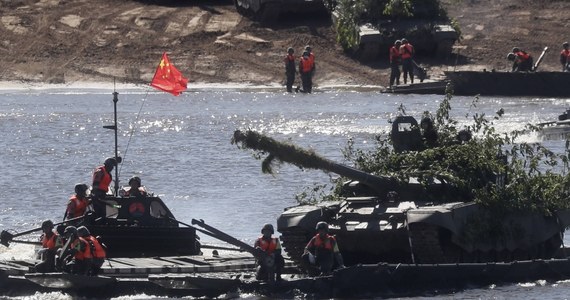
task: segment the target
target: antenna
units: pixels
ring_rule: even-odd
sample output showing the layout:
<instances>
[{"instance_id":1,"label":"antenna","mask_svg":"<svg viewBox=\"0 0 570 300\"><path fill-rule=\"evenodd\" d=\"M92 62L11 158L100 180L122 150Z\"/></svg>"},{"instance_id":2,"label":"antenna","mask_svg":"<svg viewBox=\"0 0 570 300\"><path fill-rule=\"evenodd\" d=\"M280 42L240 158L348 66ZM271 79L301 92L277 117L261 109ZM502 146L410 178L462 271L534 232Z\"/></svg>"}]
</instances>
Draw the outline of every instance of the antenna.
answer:
<instances>
[{"instance_id":1,"label":"antenna","mask_svg":"<svg viewBox=\"0 0 570 300\"><path fill-rule=\"evenodd\" d=\"M115 181L114 190L114 196L118 196L119 185L118 170L118 165L122 160L118 155L118 135L117 128L118 130L117 123L117 112L118 92L116 92L115 85L115 77L114 80L114 90L112 94L113 94L114 111L114 125L107 125L102 127L106 129L110 129L114 130L115 146L115 154L114 156L117 163L117 166L115 166L115 174L114 183Z\"/></svg>"}]
</instances>

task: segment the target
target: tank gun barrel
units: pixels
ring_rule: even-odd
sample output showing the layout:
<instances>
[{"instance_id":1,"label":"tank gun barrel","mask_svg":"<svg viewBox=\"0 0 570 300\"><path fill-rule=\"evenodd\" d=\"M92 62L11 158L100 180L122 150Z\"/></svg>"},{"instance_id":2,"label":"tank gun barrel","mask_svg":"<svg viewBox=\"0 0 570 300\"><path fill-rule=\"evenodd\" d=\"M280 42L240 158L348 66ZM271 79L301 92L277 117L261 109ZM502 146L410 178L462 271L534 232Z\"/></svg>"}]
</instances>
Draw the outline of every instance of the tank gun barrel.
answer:
<instances>
[{"instance_id":1,"label":"tank gun barrel","mask_svg":"<svg viewBox=\"0 0 570 300\"><path fill-rule=\"evenodd\" d=\"M311 150L306 150L295 145L282 142L250 130L244 132L236 130L232 139L232 144L236 144L241 148L247 148L261 152L260 154L269 154L262 163L262 171L265 173L272 173L272 165L274 161L290 163L301 168L314 169L335 173L348 178L356 180L376 190L380 195L384 195L390 190L397 186L397 181L393 178L378 176L364 172L348 166L337 163L322 157Z\"/></svg>"}]
</instances>

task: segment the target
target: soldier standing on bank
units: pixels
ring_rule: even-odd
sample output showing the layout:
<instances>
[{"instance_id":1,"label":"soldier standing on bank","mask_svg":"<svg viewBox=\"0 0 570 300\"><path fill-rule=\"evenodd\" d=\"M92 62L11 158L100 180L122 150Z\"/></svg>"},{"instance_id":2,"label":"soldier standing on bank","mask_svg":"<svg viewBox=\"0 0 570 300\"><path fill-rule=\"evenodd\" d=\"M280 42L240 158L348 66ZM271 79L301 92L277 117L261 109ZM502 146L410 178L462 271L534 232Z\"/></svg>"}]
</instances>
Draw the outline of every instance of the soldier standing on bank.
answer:
<instances>
[{"instance_id":1,"label":"soldier standing on bank","mask_svg":"<svg viewBox=\"0 0 570 300\"><path fill-rule=\"evenodd\" d=\"M407 41L404 37L401 41L402 45L400 47L400 53L402 61L402 67L404 82L404 84L407 84L407 79L409 74L411 84L415 83L414 82L413 67L413 57L415 53L414 47Z\"/></svg>"},{"instance_id":2,"label":"soldier standing on bank","mask_svg":"<svg viewBox=\"0 0 570 300\"><path fill-rule=\"evenodd\" d=\"M293 92L292 87L295 79L296 69L296 63L295 59L294 50L292 47L289 47L287 51L287 55L284 59L285 66L286 80L286 84L287 92L291 93Z\"/></svg>"},{"instance_id":3,"label":"soldier standing on bank","mask_svg":"<svg viewBox=\"0 0 570 300\"><path fill-rule=\"evenodd\" d=\"M301 78L303 88L302 93L312 93L312 78L314 70L314 65L313 61L310 57L310 53L307 51L305 51L299 62L299 71Z\"/></svg>"},{"instance_id":4,"label":"soldier standing on bank","mask_svg":"<svg viewBox=\"0 0 570 300\"><path fill-rule=\"evenodd\" d=\"M401 59L400 50L401 42L400 40L396 40L393 46L390 48L389 55L391 71L390 76L390 87L394 86L394 81L398 86L400 83L400 69Z\"/></svg>"}]
</instances>

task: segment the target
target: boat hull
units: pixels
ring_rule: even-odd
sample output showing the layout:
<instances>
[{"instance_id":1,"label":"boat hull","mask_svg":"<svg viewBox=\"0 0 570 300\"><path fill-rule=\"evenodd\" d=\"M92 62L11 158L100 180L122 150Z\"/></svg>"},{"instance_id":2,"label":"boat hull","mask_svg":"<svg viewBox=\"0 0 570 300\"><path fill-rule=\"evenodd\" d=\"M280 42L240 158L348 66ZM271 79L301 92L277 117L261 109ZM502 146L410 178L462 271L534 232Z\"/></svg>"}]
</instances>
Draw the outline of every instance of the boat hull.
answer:
<instances>
[{"instance_id":1,"label":"boat hull","mask_svg":"<svg viewBox=\"0 0 570 300\"><path fill-rule=\"evenodd\" d=\"M520 72L478 71L456 71L452 72L445 72L447 79L451 82L453 89L455 95L489 95L512 96L533 96L556 97L570 97L570 90L568 87L570 83L570 73L560 72Z\"/></svg>"}]
</instances>

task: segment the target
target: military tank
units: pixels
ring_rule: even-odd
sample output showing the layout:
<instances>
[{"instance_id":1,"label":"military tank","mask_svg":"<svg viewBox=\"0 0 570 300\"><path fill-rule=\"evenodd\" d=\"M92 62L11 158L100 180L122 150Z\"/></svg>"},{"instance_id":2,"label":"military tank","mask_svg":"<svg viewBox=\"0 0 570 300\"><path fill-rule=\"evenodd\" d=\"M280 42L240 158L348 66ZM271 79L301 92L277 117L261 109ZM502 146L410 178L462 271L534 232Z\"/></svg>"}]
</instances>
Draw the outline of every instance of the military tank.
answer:
<instances>
[{"instance_id":1,"label":"military tank","mask_svg":"<svg viewBox=\"0 0 570 300\"><path fill-rule=\"evenodd\" d=\"M280 15L288 13L301 13L305 14L310 13L323 14L327 13L323 0L234 0L234 5L239 13L253 20L258 21L263 24L269 24L274 22L278 19Z\"/></svg>"},{"instance_id":2,"label":"military tank","mask_svg":"<svg viewBox=\"0 0 570 300\"><path fill-rule=\"evenodd\" d=\"M398 40L405 38L414 46L415 52L418 56L429 57L437 56L442 57L448 56L452 51L452 47L459 38L459 34L438 0L409 0L410 6L405 8L396 6L397 1L371 1L360 13L347 14L343 5L347 5L347 1L340 1L333 13L333 21L339 26L356 26L356 28L345 28L345 30L338 30L338 39L343 46L362 60L374 60L378 59L387 60L390 47ZM356 32L357 36L346 35L346 32ZM358 41L355 46L353 41Z\"/></svg>"},{"instance_id":3,"label":"military tank","mask_svg":"<svg viewBox=\"0 0 570 300\"><path fill-rule=\"evenodd\" d=\"M481 223L486 217L491 216L486 208L474 202L471 195L443 179L434 178L429 184L410 177L407 181L398 180L394 177L370 174L345 165L339 164L292 145L281 143L256 133L236 131L233 141L245 147L270 154L263 164L264 169L268 168L268 160L276 159L305 168L317 169L338 174L349 179L343 184L337 201L326 201L313 205L302 205L286 208L277 221L277 229L281 234L282 244L288 255L302 266L303 249L314 234L316 224L321 221L329 222L329 232L335 235L346 265L386 262L391 263L454 263L511 261L554 257L562 244L563 232L570 224L570 215L568 211L560 211L550 216L534 213L507 214L501 221L503 233L498 240L496 229ZM400 116L393 122L391 138L398 151L422 150L422 137L417 121L412 116ZM488 177L498 182L505 181L501 174Z\"/></svg>"}]
</instances>

